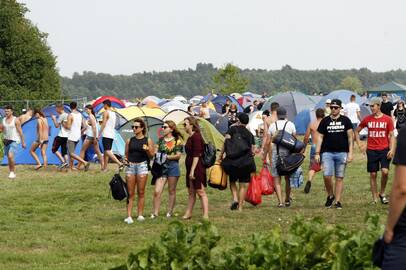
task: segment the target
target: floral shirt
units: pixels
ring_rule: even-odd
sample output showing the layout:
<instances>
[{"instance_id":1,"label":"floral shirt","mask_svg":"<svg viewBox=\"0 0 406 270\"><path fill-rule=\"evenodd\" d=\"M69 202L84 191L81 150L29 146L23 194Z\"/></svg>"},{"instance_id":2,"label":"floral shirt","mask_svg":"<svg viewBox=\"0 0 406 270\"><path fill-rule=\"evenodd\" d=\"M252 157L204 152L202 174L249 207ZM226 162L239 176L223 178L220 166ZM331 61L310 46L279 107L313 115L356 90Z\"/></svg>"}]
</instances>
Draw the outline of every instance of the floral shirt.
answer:
<instances>
[{"instance_id":1,"label":"floral shirt","mask_svg":"<svg viewBox=\"0 0 406 270\"><path fill-rule=\"evenodd\" d=\"M178 152L182 153L183 152L183 148L182 141L181 139L176 140L175 137L174 139L167 142L164 138L160 138L158 144L158 152L165 153L168 155L173 155L177 153Z\"/></svg>"}]
</instances>

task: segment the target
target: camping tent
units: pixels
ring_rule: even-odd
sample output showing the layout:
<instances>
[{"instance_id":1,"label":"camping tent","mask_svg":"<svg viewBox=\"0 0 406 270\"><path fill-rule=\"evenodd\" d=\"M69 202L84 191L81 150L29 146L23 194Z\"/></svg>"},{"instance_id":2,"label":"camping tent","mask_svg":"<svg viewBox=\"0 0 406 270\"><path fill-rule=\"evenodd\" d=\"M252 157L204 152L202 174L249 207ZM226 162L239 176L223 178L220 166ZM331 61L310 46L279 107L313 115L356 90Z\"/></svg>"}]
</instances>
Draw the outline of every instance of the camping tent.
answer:
<instances>
[{"instance_id":1,"label":"camping tent","mask_svg":"<svg viewBox=\"0 0 406 270\"><path fill-rule=\"evenodd\" d=\"M296 129L296 133L299 135L304 135L310 122L316 118L315 115L315 111L312 109L305 109L297 114L295 117L293 122L294 122Z\"/></svg>"},{"instance_id":2,"label":"camping tent","mask_svg":"<svg viewBox=\"0 0 406 270\"><path fill-rule=\"evenodd\" d=\"M200 102L204 97L200 95L199 95L192 97L189 101L189 103L199 104Z\"/></svg>"},{"instance_id":3,"label":"camping tent","mask_svg":"<svg viewBox=\"0 0 406 270\"><path fill-rule=\"evenodd\" d=\"M231 103L236 105L237 107L238 112L243 112L243 108L234 97L230 96L227 96L219 95L212 99L211 100L211 104L212 102L215 107L215 109L218 113L222 113L222 108L228 98L231 102Z\"/></svg>"},{"instance_id":4,"label":"camping tent","mask_svg":"<svg viewBox=\"0 0 406 270\"><path fill-rule=\"evenodd\" d=\"M148 137L151 138L154 143L157 143L159 138L163 135L161 133L163 121L160 119L154 117L146 116L142 116L141 118L143 119L147 127ZM126 141L132 137L134 136L133 130L132 129L133 119L124 124L122 127L120 127L118 131L124 141Z\"/></svg>"},{"instance_id":5,"label":"camping tent","mask_svg":"<svg viewBox=\"0 0 406 270\"><path fill-rule=\"evenodd\" d=\"M280 93L274 96L264 103L262 110L270 110L270 106L272 102L278 102L280 106L283 106L287 111L289 121L293 121L297 114L306 109L312 109L315 103L306 95L300 92L283 92L285 93Z\"/></svg>"},{"instance_id":6,"label":"camping tent","mask_svg":"<svg viewBox=\"0 0 406 270\"><path fill-rule=\"evenodd\" d=\"M161 99L155 96L148 96L144 98L141 103L145 105L149 102L154 102L152 103L159 104L161 101Z\"/></svg>"},{"instance_id":7,"label":"camping tent","mask_svg":"<svg viewBox=\"0 0 406 270\"><path fill-rule=\"evenodd\" d=\"M238 100L241 96L242 97L243 96L239 93L233 93L229 95L231 96Z\"/></svg>"},{"instance_id":8,"label":"camping tent","mask_svg":"<svg viewBox=\"0 0 406 270\"><path fill-rule=\"evenodd\" d=\"M164 116L162 120L165 121L170 120L176 123L177 124L181 122L186 118L192 115L186 111L178 109L179 110L173 110L166 115Z\"/></svg>"},{"instance_id":9,"label":"camping tent","mask_svg":"<svg viewBox=\"0 0 406 270\"><path fill-rule=\"evenodd\" d=\"M203 138L206 143L211 143L215 146L217 150L221 150L224 144L224 138L222 134L210 123L204 119L199 117L200 118L197 118L200 128L201 132ZM178 130L181 132L184 137L185 143L188 137L188 136L183 125L183 121L177 125Z\"/></svg>"},{"instance_id":10,"label":"camping tent","mask_svg":"<svg viewBox=\"0 0 406 270\"><path fill-rule=\"evenodd\" d=\"M189 105L185 103L179 101L173 100L161 105L161 109L166 112L170 112L171 111L180 109L183 110L187 111L187 109Z\"/></svg>"},{"instance_id":11,"label":"camping tent","mask_svg":"<svg viewBox=\"0 0 406 270\"><path fill-rule=\"evenodd\" d=\"M145 106L141 107L137 106L130 106L130 107L119 109L114 109L115 113L116 112L123 117L126 121L139 117L148 116L152 116L158 118L162 118L165 114L165 112L159 108L149 108ZM103 112L103 110L100 111Z\"/></svg>"},{"instance_id":12,"label":"camping tent","mask_svg":"<svg viewBox=\"0 0 406 270\"><path fill-rule=\"evenodd\" d=\"M345 104L350 102L350 99L351 95L355 95L356 97L356 104L357 102L360 106L362 103L362 98L357 94L356 93L349 90L345 90L341 89L342 90L336 90L331 92L327 95L322 97L320 101L318 102L314 108L324 108L326 100L328 99L332 100L333 99L340 99L342 102L344 107Z\"/></svg>"},{"instance_id":13,"label":"camping tent","mask_svg":"<svg viewBox=\"0 0 406 270\"><path fill-rule=\"evenodd\" d=\"M185 104L187 103L187 99L184 97L180 95L175 96L172 100L175 101L177 101Z\"/></svg>"},{"instance_id":14,"label":"camping tent","mask_svg":"<svg viewBox=\"0 0 406 270\"><path fill-rule=\"evenodd\" d=\"M387 83L368 91L368 96L369 98L373 97L378 96L384 92L386 92L389 96L392 101L396 101L399 99L405 100L406 96L406 86L392 81Z\"/></svg>"},{"instance_id":15,"label":"camping tent","mask_svg":"<svg viewBox=\"0 0 406 270\"><path fill-rule=\"evenodd\" d=\"M125 108L125 104L119 99L113 96L101 96L94 101L92 105L95 112L98 113L103 107L103 102L106 100L110 100L113 108Z\"/></svg>"},{"instance_id":16,"label":"camping tent","mask_svg":"<svg viewBox=\"0 0 406 270\"><path fill-rule=\"evenodd\" d=\"M228 127L228 121L227 117L226 117L212 109L209 109L210 118L210 122L212 125L216 127L216 128L221 134L225 134L226 131L227 133ZM195 106L193 109L194 112L198 115L200 110L200 106Z\"/></svg>"}]
</instances>

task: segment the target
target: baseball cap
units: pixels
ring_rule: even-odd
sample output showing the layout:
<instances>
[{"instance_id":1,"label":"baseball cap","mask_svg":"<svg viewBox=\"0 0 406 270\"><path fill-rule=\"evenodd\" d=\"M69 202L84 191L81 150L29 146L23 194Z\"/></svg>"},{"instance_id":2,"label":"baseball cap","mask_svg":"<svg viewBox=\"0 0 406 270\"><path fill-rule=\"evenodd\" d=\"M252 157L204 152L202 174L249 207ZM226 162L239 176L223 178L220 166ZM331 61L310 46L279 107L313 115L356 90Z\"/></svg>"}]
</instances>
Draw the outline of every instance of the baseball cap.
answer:
<instances>
[{"instance_id":1,"label":"baseball cap","mask_svg":"<svg viewBox=\"0 0 406 270\"><path fill-rule=\"evenodd\" d=\"M277 110L277 114L278 118L283 118L287 116L287 112L285 108L281 106L281 108L280 106Z\"/></svg>"},{"instance_id":2,"label":"baseball cap","mask_svg":"<svg viewBox=\"0 0 406 270\"><path fill-rule=\"evenodd\" d=\"M238 118L241 124L242 123L244 125L248 124L249 122L249 116L245 113L239 113L238 116Z\"/></svg>"},{"instance_id":3,"label":"baseball cap","mask_svg":"<svg viewBox=\"0 0 406 270\"><path fill-rule=\"evenodd\" d=\"M325 103L328 104L332 103L331 102L331 99L327 99Z\"/></svg>"},{"instance_id":4,"label":"baseball cap","mask_svg":"<svg viewBox=\"0 0 406 270\"><path fill-rule=\"evenodd\" d=\"M330 104L330 106L339 106L341 109L342 105L342 104L341 100L337 99L333 99Z\"/></svg>"}]
</instances>

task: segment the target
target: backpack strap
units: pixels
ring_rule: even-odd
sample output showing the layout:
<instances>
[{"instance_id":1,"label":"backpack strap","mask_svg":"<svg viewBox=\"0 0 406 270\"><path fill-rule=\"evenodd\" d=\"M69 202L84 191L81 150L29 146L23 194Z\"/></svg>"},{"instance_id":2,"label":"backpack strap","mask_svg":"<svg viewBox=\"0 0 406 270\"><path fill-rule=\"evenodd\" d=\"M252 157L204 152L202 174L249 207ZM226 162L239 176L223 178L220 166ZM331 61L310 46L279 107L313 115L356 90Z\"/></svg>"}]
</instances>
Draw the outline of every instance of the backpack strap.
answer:
<instances>
[{"instance_id":1,"label":"backpack strap","mask_svg":"<svg viewBox=\"0 0 406 270\"><path fill-rule=\"evenodd\" d=\"M287 119L283 127L282 132L282 136L281 134L280 139L278 143L276 144L277 148L277 154L279 157L279 145L282 139L285 132L285 129L288 122L288 121ZM277 125L277 121L275 122L276 126L277 131L278 130Z\"/></svg>"}]
</instances>

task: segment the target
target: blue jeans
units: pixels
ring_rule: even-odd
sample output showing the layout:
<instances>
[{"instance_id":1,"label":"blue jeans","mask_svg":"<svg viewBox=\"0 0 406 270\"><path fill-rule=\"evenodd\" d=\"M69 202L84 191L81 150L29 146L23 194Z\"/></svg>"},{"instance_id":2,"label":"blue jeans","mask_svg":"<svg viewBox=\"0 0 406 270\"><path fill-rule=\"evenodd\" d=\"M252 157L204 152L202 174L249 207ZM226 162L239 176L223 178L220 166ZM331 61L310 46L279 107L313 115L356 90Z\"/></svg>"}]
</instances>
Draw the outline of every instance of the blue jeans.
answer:
<instances>
[{"instance_id":1,"label":"blue jeans","mask_svg":"<svg viewBox=\"0 0 406 270\"><path fill-rule=\"evenodd\" d=\"M17 153L18 148L18 144L16 142L12 142L12 143L6 146L4 146L4 155L7 157L9 154L10 153L14 155L15 155L16 151Z\"/></svg>"},{"instance_id":2,"label":"blue jeans","mask_svg":"<svg viewBox=\"0 0 406 270\"><path fill-rule=\"evenodd\" d=\"M143 161L145 162L135 163L130 163L126 170L126 174L129 175L147 175L148 173L148 166L147 161Z\"/></svg>"},{"instance_id":3,"label":"blue jeans","mask_svg":"<svg viewBox=\"0 0 406 270\"><path fill-rule=\"evenodd\" d=\"M347 158L347 153L345 152L326 152L322 153L322 162L324 170L324 176L334 176L338 178L344 178L345 171Z\"/></svg>"}]
</instances>

